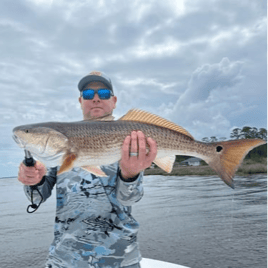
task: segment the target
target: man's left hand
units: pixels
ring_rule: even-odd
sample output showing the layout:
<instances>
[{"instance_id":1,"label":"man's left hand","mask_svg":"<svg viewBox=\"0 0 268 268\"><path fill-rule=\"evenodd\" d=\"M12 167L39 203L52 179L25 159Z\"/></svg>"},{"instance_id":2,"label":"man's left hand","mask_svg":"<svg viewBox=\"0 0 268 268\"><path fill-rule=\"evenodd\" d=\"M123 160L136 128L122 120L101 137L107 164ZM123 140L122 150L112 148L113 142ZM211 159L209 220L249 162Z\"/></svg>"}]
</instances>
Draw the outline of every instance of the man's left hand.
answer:
<instances>
[{"instance_id":1,"label":"man's left hand","mask_svg":"<svg viewBox=\"0 0 268 268\"><path fill-rule=\"evenodd\" d=\"M123 178L127 180L127 179L132 178L136 176L143 170L150 167L157 154L157 145L155 141L151 138L146 138L142 131L132 131L131 136L127 136L124 141L121 152L122 157L120 163L121 174ZM149 151L147 154L146 145L146 141L149 146ZM130 153L136 153L138 156L131 156Z\"/></svg>"}]
</instances>

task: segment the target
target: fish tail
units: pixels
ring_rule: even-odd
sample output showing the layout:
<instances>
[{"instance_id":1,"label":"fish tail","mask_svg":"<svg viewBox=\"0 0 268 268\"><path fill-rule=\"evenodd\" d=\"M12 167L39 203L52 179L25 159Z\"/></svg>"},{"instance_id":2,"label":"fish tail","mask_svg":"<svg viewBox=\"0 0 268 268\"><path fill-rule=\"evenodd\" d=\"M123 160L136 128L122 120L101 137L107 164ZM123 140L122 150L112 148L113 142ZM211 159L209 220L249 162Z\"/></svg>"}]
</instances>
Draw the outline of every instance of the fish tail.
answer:
<instances>
[{"instance_id":1,"label":"fish tail","mask_svg":"<svg viewBox=\"0 0 268 268\"><path fill-rule=\"evenodd\" d=\"M259 139L243 139L241 140L235 140L219 142L214 144L215 148L216 157L214 157L208 161L209 166L216 171L222 180L229 186L234 189L234 183L233 178L238 168L249 151L256 147L266 143L266 141Z\"/></svg>"}]
</instances>

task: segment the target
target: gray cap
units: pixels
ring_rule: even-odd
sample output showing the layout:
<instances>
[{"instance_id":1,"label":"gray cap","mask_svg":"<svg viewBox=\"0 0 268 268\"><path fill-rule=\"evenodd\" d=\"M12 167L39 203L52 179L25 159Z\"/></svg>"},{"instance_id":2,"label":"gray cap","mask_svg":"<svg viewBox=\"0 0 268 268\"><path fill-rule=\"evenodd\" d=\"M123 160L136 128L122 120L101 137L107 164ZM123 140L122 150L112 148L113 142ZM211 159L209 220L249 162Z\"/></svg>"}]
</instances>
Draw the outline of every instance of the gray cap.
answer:
<instances>
[{"instance_id":1,"label":"gray cap","mask_svg":"<svg viewBox=\"0 0 268 268\"><path fill-rule=\"evenodd\" d=\"M78 84L78 88L80 92L82 92L87 84L91 82L101 82L109 89L113 92L113 88L112 83L110 78L109 78L103 73L99 71L92 71L86 76L82 78Z\"/></svg>"}]
</instances>

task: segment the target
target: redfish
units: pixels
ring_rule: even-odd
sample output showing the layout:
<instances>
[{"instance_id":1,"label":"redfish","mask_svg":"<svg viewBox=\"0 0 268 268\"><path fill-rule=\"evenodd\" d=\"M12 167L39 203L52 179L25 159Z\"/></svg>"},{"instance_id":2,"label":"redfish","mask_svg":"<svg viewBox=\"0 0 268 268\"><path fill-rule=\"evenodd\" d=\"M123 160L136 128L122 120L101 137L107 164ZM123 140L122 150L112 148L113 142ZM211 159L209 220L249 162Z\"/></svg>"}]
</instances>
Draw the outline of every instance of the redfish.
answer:
<instances>
[{"instance_id":1,"label":"redfish","mask_svg":"<svg viewBox=\"0 0 268 268\"><path fill-rule=\"evenodd\" d=\"M119 120L113 121L98 120L96 121L90 120L75 122L50 122L19 126L13 129L13 137L19 146L31 152L32 155L42 162L48 167L57 166L61 166L57 175L70 170L74 167L81 167L98 176L107 176L101 169L100 165L108 165L121 160L121 149L124 139L133 131L142 131L146 137L150 137L157 142L157 154L154 163L170 174L172 170L176 155L186 155L200 158L209 164L209 166L216 171L220 178L230 187L234 188L233 176L246 155L249 151L258 146L267 143L263 140L259 139L246 139L234 140L210 143L206 143L195 140L190 133L183 128L171 122L156 115L140 110L135 109L130 111Z\"/></svg>"}]
</instances>

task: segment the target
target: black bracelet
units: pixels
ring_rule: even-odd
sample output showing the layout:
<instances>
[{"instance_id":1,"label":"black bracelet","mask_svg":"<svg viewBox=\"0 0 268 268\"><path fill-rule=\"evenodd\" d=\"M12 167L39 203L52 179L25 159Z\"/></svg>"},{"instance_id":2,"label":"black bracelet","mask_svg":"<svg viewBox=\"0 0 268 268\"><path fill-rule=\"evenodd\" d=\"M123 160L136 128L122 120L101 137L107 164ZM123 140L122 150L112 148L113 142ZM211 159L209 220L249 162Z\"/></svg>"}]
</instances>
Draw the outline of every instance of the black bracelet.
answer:
<instances>
[{"instance_id":1,"label":"black bracelet","mask_svg":"<svg viewBox=\"0 0 268 268\"><path fill-rule=\"evenodd\" d=\"M29 187L36 188L38 186L44 185L42 184L45 182L46 178L46 176L43 176L41 181L38 183L34 185L33 185Z\"/></svg>"},{"instance_id":2,"label":"black bracelet","mask_svg":"<svg viewBox=\"0 0 268 268\"><path fill-rule=\"evenodd\" d=\"M125 182L133 182L138 179L138 178L140 174L138 174L134 177L132 178L124 179L122 176L121 171L119 168L118 174L121 180Z\"/></svg>"}]
</instances>

